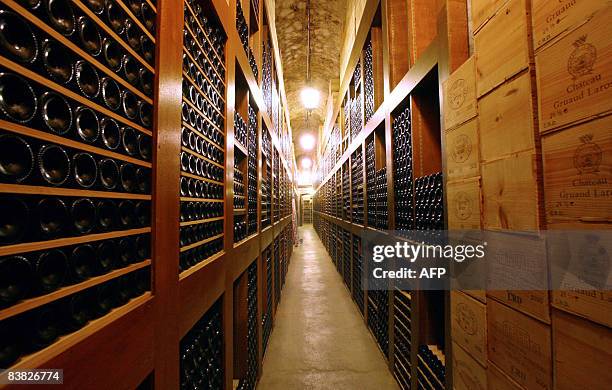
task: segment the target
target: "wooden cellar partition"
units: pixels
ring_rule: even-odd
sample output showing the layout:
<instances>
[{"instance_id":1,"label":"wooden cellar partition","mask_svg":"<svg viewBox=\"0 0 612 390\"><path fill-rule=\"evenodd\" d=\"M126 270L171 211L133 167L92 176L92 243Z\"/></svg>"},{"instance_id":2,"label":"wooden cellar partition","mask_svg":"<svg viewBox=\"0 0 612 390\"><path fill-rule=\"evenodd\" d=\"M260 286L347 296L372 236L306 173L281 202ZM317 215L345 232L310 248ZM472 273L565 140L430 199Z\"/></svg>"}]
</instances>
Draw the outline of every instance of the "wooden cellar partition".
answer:
<instances>
[{"instance_id":1,"label":"wooden cellar partition","mask_svg":"<svg viewBox=\"0 0 612 390\"><path fill-rule=\"evenodd\" d=\"M372 0L366 2L349 61L349 70L341 83L340 96L344 96L335 108L333 125L340 124L342 137L337 147L324 144L335 141L332 128L324 129L322 150L327 151L318 159L316 191L313 203L313 225L332 256L340 249L345 264L339 270L354 300L400 387L426 389L452 388L450 334L450 293L443 291L404 291L390 284L388 291L369 290L361 275L368 270L362 254L361 235L363 230L438 230L446 227L443 169L444 143L442 137L442 81L468 57L467 6L465 1ZM329 203L331 199L341 199L340 213L334 213ZM342 238L334 247L328 244L337 230ZM328 152L340 147L341 153L333 156ZM350 268L351 276L347 280L346 273ZM435 191L435 197L426 191Z\"/></svg>"},{"instance_id":2,"label":"wooden cellar partition","mask_svg":"<svg viewBox=\"0 0 612 390\"><path fill-rule=\"evenodd\" d=\"M286 97L282 87L275 27L269 25L270 1L171 0L43 0L39 2L1 0L0 21L3 27L0 49L0 261L0 367L13 369L62 368L65 388L83 389L134 388L176 389L203 386L231 389L236 379L240 389L253 389L261 372L261 364L293 247L292 201L295 196L294 165Z\"/></svg>"}]
</instances>

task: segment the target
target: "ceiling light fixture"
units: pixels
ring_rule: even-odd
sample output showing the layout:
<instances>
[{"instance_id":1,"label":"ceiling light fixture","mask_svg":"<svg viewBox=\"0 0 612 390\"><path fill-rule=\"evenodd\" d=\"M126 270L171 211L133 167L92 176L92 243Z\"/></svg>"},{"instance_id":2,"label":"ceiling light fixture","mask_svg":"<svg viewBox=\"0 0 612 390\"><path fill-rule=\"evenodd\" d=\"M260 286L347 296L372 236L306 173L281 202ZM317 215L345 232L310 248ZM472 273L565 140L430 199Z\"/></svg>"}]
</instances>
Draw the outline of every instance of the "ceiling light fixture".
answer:
<instances>
[{"instance_id":1,"label":"ceiling light fixture","mask_svg":"<svg viewBox=\"0 0 612 390\"><path fill-rule=\"evenodd\" d=\"M301 167L305 170L309 170L312 166L312 160L308 157L303 157L300 162Z\"/></svg>"},{"instance_id":2,"label":"ceiling light fixture","mask_svg":"<svg viewBox=\"0 0 612 390\"><path fill-rule=\"evenodd\" d=\"M306 133L300 136L300 145L304 150L309 151L313 149L315 145L316 141L314 136L310 133Z\"/></svg>"},{"instance_id":3,"label":"ceiling light fixture","mask_svg":"<svg viewBox=\"0 0 612 390\"><path fill-rule=\"evenodd\" d=\"M320 95L319 91L311 87L306 87L302 89L300 96L303 104L306 109L310 110L314 109L318 107L320 102Z\"/></svg>"}]
</instances>

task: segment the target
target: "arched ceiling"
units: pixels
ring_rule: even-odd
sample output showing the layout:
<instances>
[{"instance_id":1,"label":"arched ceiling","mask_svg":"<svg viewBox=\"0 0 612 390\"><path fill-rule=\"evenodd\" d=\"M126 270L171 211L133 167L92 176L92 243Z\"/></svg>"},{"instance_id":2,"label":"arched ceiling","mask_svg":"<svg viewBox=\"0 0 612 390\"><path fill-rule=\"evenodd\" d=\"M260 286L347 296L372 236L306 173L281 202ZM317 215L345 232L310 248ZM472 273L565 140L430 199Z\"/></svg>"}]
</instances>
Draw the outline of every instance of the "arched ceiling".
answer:
<instances>
[{"instance_id":1,"label":"arched ceiling","mask_svg":"<svg viewBox=\"0 0 612 390\"><path fill-rule=\"evenodd\" d=\"M318 139L317 133L325 120L324 106L328 94L330 81L332 81L332 89L337 89L339 74L339 64L344 17L346 12L346 0L309 0L310 14L310 85L319 90L321 94L321 102L319 108L312 110L307 126L306 122L307 112L300 99L300 93L306 82L308 44L307 33L308 29L307 0L276 0L275 9L276 28L282 61L286 95L289 107L297 164L302 157L307 156L314 160L317 148L310 152L302 150L299 141L300 135L309 130Z\"/></svg>"}]
</instances>

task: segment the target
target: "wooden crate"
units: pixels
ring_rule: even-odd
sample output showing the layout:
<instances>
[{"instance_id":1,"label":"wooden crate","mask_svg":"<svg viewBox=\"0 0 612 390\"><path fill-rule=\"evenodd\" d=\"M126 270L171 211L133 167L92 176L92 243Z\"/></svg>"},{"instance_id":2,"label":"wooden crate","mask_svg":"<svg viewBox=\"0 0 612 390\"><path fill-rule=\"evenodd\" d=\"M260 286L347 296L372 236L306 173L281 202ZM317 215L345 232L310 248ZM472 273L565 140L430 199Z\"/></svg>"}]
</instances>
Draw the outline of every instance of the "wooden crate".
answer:
<instances>
[{"instance_id":1,"label":"wooden crate","mask_svg":"<svg viewBox=\"0 0 612 390\"><path fill-rule=\"evenodd\" d=\"M556 308L584 317L588 319L612 328L612 292L608 291L552 291L552 305Z\"/></svg>"},{"instance_id":2,"label":"wooden crate","mask_svg":"<svg viewBox=\"0 0 612 390\"><path fill-rule=\"evenodd\" d=\"M445 131L445 141L447 153L446 154L446 175L449 180L453 180L476 177L480 175L480 159L478 125L478 117L456 128Z\"/></svg>"},{"instance_id":3,"label":"wooden crate","mask_svg":"<svg viewBox=\"0 0 612 390\"><path fill-rule=\"evenodd\" d=\"M530 62L530 52L529 45L531 38L530 25L528 11L528 0L511 0L500 8L493 18L476 34L474 41L476 57L477 73L477 97L482 96L529 66Z\"/></svg>"},{"instance_id":4,"label":"wooden crate","mask_svg":"<svg viewBox=\"0 0 612 390\"><path fill-rule=\"evenodd\" d=\"M547 222L605 222L609 225L601 224L600 228L611 228L612 217L612 115L607 117L582 124L572 128L550 134L543 137L542 146L545 186L544 191Z\"/></svg>"},{"instance_id":5,"label":"wooden crate","mask_svg":"<svg viewBox=\"0 0 612 390\"><path fill-rule=\"evenodd\" d=\"M609 388L612 381L612 371L609 366L612 361L612 329L605 327L560 311L553 311L553 327L554 359L555 369L554 373L555 389L560 390L591 389L604 389Z\"/></svg>"},{"instance_id":6,"label":"wooden crate","mask_svg":"<svg viewBox=\"0 0 612 390\"><path fill-rule=\"evenodd\" d=\"M535 146L534 136L537 131L534 119L535 108L531 78L529 72L525 72L519 77L503 84L479 101L479 123L482 161L490 161L511 154L527 150L534 150Z\"/></svg>"},{"instance_id":7,"label":"wooden crate","mask_svg":"<svg viewBox=\"0 0 612 390\"><path fill-rule=\"evenodd\" d=\"M481 227L481 202L480 179L475 177L474 179L467 179L455 182L448 182L446 187L447 195L448 219L448 224L449 230L479 230Z\"/></svg>"},{"instance_id":8,"label":"wooden crate","mask_svg":"<svg viewBox=\"0 0 612 390\"><path fill-rule=\"evenodd\" d=\"M453 359L453 388L456 390L487 390L487 369L481 365L475 360L461 347L457 344L453 343L452 351Z\"/></svg>"},{"instance_id":9,"label":"wooden crate","mask_svg":"<svg viewBox=\"0 0 612 390\"><path fill-rule=\"evenodd\" d=\"M487 380L488 390L519 390L524 389L510 378L498 368L493 364L490 361L487 367Z\"/></svg>"},{"instance_id":10,"label":"wooden crate","mask_svg":"<svg viewBox=\"0 0 612 390\"><path fill-rule=\"evenodd\" d=\"M502 5L503 5L509 0L471 0L471 14L472 18L471 22L472 26L472 31L478 32L483 25L492 18Z\"/></svg>"},{"instance_id":11,"label":"wooden crate","mask_svg":"<svg viewBox=\"0 0 612 390\"><path fill-rule=\"evenodd\" d=\"M485 229L499 230L503 229L536 231L539 227L539 217L537 185L536 155L532 152L523 152L506 158L482 164L482 184L484 216L483 221Z\"/></svg>"},{"instance_id":12,"label":"wooden crate","mask_svg":"<svg viewBox=\"0 0 612 390\"><path fill-rule=\"evenodd\" d=\"M555 1L545 0L532 0L533 20L533 29L534 47L537 51L544 45L588 18L595 12L600 9L611 5L610 0L559 0Z\"/></svg>"},{"instance_id":13,"label":"wooden crate","mask_svg":"<svg viewBox=\"0 0 612 390\"><path fill-rule=\"evenodd\" d=\"M463 123L477 115L476 84L476 78L475 57L472 56L462 65L443 83L444 95L444 111L445 129L451 129Z\"/></svg>"},{"instance_id":14,"label":"wooden crate","mask_svg":"<svg viewBox=\"0 0 612 390\"><path fill-rule=\"evenodd\" d=\"M486 291L484 290L462 290L464 293L469 295L483 303L486 303Z\"/></svg>"},{"instance_id":15,"label":"wooden crate","mask_svg":"<svg viewBox=\"0 0 612 390\"><path fill-rule=\"evenodd\" d=\"M451 291L451 329L453 342L461 346L475 359L481 364L486 366L487 358L487 336L486 305L458 291Z\"/></svg>"},{"instance_id":16,"label":"wooden crate","mask_svg":"<svg viewBox=\"0 0 612 390\"><path fill-rule=\"evenodd\" d=\"M549 291L528 291L506 290L492 290L487 292L488 296L508 306L516 309L524 313L532 316L546 323L550 324Z\"/></svg>"},{"instance_id":17,"label":"wooden crate","mask_svg":"<svg viewBox=\"0 0 612 390\"><path fill-rule=\"evenodd\" d=\"M540 130L543 132L612 111L612 22L612 7L606 7L598 12L590 19L541 51L536 56L536 60L540 121Z\"/></svg>"},{"instance_id":18,"label":"wooden crate","mask_svg":"<svg viewBox=\"0 0 612 390\"><path fill-rule=\"evenodd\" d=\"M488 358L505 373L519 384L528 389L552 389L552 383L551 330L549 326L493 300L487 300L488 344Z\"/></svg>"}]
</instances>

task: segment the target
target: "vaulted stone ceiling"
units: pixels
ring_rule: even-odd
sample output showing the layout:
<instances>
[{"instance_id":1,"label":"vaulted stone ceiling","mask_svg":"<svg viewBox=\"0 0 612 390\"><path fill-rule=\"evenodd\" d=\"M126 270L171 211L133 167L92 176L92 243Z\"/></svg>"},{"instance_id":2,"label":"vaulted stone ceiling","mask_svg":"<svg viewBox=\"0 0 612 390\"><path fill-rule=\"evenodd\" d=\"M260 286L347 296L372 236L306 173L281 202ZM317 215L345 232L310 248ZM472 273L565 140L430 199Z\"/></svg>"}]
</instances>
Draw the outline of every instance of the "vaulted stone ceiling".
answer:
<instances>
[{"instance_id":1,"label":"vaulted stone ceiling","mask_svg":"<svg viewBox=\"0 0 612 390\"><path fill-rule=\"evenodd\" d=\"M290 113L297 164L303 156L308 156L315 160L316 148L310 152L302 150L299 141L300 135L307 131L311 131L315 138L325 118L324 107L328 93L330 79L332 82L332 90L338 89L340 50L345 12L346 0L310 0L310 85L319 90L321 95L321 102L318 109L312 110L307 125L306 120L307 112L300 99L300 93L306 82L308 44L307 33L308 29L307 0L276 0L275 11L276 27L283 68L285 87Z\"/></svg>"}]
</instances>

